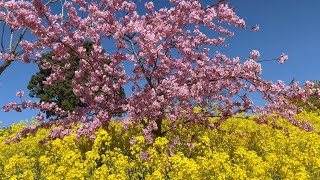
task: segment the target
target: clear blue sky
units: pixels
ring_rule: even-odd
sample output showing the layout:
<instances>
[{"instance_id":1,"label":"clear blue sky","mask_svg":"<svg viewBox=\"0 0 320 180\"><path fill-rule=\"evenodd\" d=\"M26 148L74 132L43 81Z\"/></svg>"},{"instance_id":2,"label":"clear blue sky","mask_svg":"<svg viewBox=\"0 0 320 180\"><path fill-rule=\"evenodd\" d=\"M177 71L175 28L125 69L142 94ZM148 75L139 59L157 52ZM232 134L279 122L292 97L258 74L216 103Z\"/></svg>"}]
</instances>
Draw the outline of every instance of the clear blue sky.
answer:
<instances>
[{"instance_id":1,"label":"clear blue sky","mask_svg":"<svg viewBox=\"0 0 320 180\"><path fill-rule=\"evenodd\" d=\"M269 59L277 57L282 53L289 54L289 59L285 64L280 65L276 62L268 62L262 64L263 70L263 78L270 80L284 80L287 84L294 78L298 81L315 80L320 79L319 73L320 57L320 25L319 21L320 13L320 0L303 1L293 0L235 0L230 0L230 5L235 7L238 15L245 19L248 26L256 24L260 24L260 31L254 34L251 30L240 31L232 38L227 40L230 44L229 48L219 49L230 57L240 56L242 59L248 56L251 50L255 49L260 51L261 55L261 59ZM12 101L19 102L19 98L15 97L16 91L21 89L25 91L25 99L28 99L28 92L26 87L32 75L36 73L38 69L34 64L25 64L21 62L14 62L0 77L0 106ZM16 123L21 120L30 119L37 114L38 111L23 111L22 113L12 112L7 113L0 111L0 119L3 123L2 126L7 126L12 123ZM157 5L161 4L160 0L154 4Z\"/></svg>"}]
</instances>

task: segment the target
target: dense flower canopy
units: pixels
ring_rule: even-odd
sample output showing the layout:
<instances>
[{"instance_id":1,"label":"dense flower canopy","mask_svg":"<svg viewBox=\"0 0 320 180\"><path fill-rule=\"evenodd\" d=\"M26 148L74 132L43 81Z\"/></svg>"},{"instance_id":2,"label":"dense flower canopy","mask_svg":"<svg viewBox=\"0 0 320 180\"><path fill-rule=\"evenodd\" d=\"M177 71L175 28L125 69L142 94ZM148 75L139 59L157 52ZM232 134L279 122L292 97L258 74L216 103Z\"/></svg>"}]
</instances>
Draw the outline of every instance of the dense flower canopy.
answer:
<instances>
[{"instance_id":1,"label":"dense flower canopy","mask_svg":"<svg viewBox=\"0 0 320 180\"><path fill-rule=\"evenodd\" d=\"M10 46L10 52L1 51L0 58L9 61L20 60L24 62L37 61L43 52L50 50L54 53L53 61L68 61L71 52L77 53L80 58L79 66L72 81L73 91L88 106L84 108L79 107L72 112L62 110L55 103L47 102L38 103L25 100L21 105L12 102L3 107L4 111L12 109L19 111L26 108L39 108L43 110L52 110L66 118L55 120L44 121L39 114L40 127L49 127L55 124L61 127L51 130L50 138L62 137L71 133L72 126L80 122L86 124L76 131L79 136L85 134L94 139L94 131L100 127L107 127L112 118L112 112L119 110L128 112L124 122L131 122L135 125L143 124L145 137L149 143L153 140L152 135L162 136L164 132L161 127L163 119L168 119L172 121L171 128L175 128L175 121L183 118L186 127L190 123L202 124L212 129L218 128L227 118L245 112L252 112L258 114L257 123L267 123L264 117L269 116L286 118L289 122L306 130L310 130L308 122L301 123L295 119L295 114L302 110L290 102L296 100L306 100L309 95L320 93L318 89L313 89L313 83L307 81L304 89L297 83L287 86L281 81L274 83L261 78L262 68L259 60L260 54L257 50L253 50L248 58L242 60L238 57L230 58L220 52L215 52L215 46L226 46L225 38L233 36L232 26L240 29L258 31L259 25L248 28L244 20L237 15L234 8L229 6L228 2L223 0L204 6L200 0L170 0L168 7L158 8L151 2L146 2L143 8L139 8L143 2L136 2L121 0L86 1L82 0L65 1L58 14L57 4L49 2L45 4L40 0L36 0L32 2L22 1L1 1L0 3L0 20L4 21L14 33L22 33L27 30L31 33L34 39L19 40L17 45L14 49ZM71 69L70 64L66 63L63 67L49 61L41 67L51 69L51 74L44 83L49 85L58 80L64 80L66 72ZM251 92L258 92L268 103L262 106L255 107L250 97ZM119 96L121 86L130 86L133 92L127 97ZM88 55L82 45L86 40L93 41L93 51ZM23 130L14 140L18 140L27 133L37 131L37 127L30 127ZM285 53L276 59L281 64L289 58ZM115 45L114 49L103 51L104 47ZM211 122L208 117L220 117L217 121ZM102 61L109 58L113 59L110 64L106 64ZM201 108L195 112L195 107Z\"/></svg>"}]
</instances>

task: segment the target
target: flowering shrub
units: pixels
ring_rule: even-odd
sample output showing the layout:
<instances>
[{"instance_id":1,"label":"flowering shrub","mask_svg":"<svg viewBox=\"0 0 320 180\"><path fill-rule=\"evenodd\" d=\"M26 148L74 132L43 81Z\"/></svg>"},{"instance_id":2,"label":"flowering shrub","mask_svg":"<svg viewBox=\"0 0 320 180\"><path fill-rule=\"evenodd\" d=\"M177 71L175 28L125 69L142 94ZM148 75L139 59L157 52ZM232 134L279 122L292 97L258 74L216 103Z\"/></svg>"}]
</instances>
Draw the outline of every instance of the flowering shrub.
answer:
<instances>
[{"instance_id":1,"label":"flowering shrub","mask_svg":"<svg viewBox=\"0 0 320 180\"><path fill-rule=\"evenodd\" d=\"M36 134L30 134L19 142L14 142L9 145L5 144L6 139L14 136L16 132L20 132L27 123L25 122L0 130L0 179L129 179L255 179L320 179L320 161L318 157L320 150L320 136L314 131L310 132L302 131L298 128L289 124L285 119L276 120L277 126L270 124L258 125L252 117L246 118L235 117L230 119L218 129L210 130L198 124L193 124L188 127L183 127L183 121L177 121L175 128L171 130L164 136L158 137L151 143L146 143L146 138L140 132L144 125L134 126L129 123L126 130L123 129L123 123L112 121L108 129L100 129L95 132L96 139L92 141L85 136L77 138L75 133L62 138L52 139L45 143L38 142L49 135L50 129L41 128ZM320 117L315 113L308 113L304 112L296 117L300 121L306 120L314 124L314 129L320 130ZM164 129L169 128L170 120L165 120ZM273 127L281 127L286 130L279 130ZM213 117L211 121L217 121Z\"/></svg>"}]
</instances>

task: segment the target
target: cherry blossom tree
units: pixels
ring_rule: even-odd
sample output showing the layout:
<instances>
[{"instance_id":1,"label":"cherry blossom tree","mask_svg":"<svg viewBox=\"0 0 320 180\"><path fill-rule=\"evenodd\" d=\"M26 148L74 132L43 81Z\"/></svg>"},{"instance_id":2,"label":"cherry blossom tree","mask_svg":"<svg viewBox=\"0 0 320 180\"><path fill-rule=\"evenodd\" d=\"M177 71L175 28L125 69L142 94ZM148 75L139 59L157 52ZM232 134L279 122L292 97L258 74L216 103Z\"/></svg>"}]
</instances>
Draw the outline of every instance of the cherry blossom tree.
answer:
<instances>
[{"instance_id":1,"label":"cherry blossom tree","mask_svg":"<svg viewBox=\"0 0 320 180\"><path fill-rule=\"evenodd\" d=\"M46 102L41 103L25 101L21 104L11 102L3 107L4 111L12 109L19 111L28 108L38 108L44 110L49 110L68 118L44 121L41 113L37 118L40 122L40 126L32 126L25 129L12 140L16 140L30 132L36 132L39 127L49 127L53 125L60 125L52 131L49 138L62 137L71 133L72 126L80 122L86 124L76 131L79 136L86 135L94 139L94 131L100 127L107 127L112 118L112 112L119 110L128 112L124 124L130 122L134 125L143 124L145 128L143 132L149 144L155 136L161 136L165 133L162 127L163 120L167 118L171 120L170 128L174 128L176 120L183 120L186 126L190 123L202 124L212 129L216 129L231 116L250 111L258 115L256 119L258 123L268 123L265 117L284 117L292 124L306 130L313 130L307 122L302 123L294 118L302 109L289 102L296 100L304 101L312 94L319 95L320 91L313 88L313 83L309 82L304 83L309 88L301 88L297 82L287 87L281 80L275 83L261 78L262 70L260 62L260 53L254 49L247 58L231 57L214 50L218 46L227 46L225 39L235 35L229 27L252 31L259 31L259 24L248 28L245 22L225 0L216 1L209 5L204 6L201 0L169 0L167 7L158 8L151 2L116 0L87 1L81 0L63 1L60 10L57 14L57 4L47 3L37 0L30 2L18 0L14 1L1 1L0 3L0 19L9 27L12 34L22 32L27 28L34 39L19 40L15 49L11 48L10 52L2 51L0 57L7 62L16 61L28 62L32 61L37 62L41 54L49 50L54 53L53 61L64 61L65 66L60 66L56 63L48 62L43 64L42 68L51 70L51 74L43 83L49 86L57 80L64 80L67 73L71 68L68 62L71 52L76 53L80 59L79 66L72 81L73 93L80 98L82 103L87 103L87 108L80 107L71 112L63 110L54 103ZM262 106L253 107L253 102L250 98L251 92L258 92L268 103ZM93 41L93 50L88 55L82 45L86 40ZM132 93L127 97L121 97L118 93L122 87L130 87ZM274 59L282 64L289 58L285 53ZM103 64L103 59L112 58L111 64ZM215 122L209 121L208 117L215 117L220 118ZM195 112L193 107L201 107L201 112ZM103 44L113 44L113 47L107 48ZM16 49L20 49L19 53L12 53ZM106 48L106 52L101 51Z\"/></svg>"}]
</instances>

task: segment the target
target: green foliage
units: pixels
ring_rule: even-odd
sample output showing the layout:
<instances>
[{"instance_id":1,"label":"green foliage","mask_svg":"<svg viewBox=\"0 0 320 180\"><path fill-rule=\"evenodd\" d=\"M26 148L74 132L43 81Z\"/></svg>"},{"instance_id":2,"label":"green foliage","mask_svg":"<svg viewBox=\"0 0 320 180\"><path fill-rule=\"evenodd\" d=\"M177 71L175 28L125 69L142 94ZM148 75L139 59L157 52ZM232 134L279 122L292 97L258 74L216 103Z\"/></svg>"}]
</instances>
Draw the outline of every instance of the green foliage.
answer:
<instances>
[{"instance_id":1,"label":"green foliage","mask_svg":"<svg viewBox=\"0 0 320 180\"><path fill-rule=\"evenodd\" d=\"M318 95L312 95L304 102L294 102L294 104L300 107L303 107L305 111L310 112L319 112L320 108L320 101L319 97L316 96ZM311 82L315 83L314 88L320 88L320 81L313 81ZM292 83L294 80L291 82Z\"/></svg>"},{"instance_id":2,"label":"green foliage","mask_svg":"<svg viewBox=\"0 0 320 180\"><path fill-rule=\"evenodd\" d=\"M319 97L318 97L315 95L311 95L308 99L306 105L307 103L307 107L306 110L309 111L318 111L320 108L320 102ZM313 88L320 88L320 81L312 81L315 83L315 87ZM311 103L312 105L308 105ZM309 101L310 103L308 103Z\"/></svg>"},{"instance_id":3,"label":"green foliage","mask_svg":"<svg viewBox=\"0 0 320 180\"><path fill-rule=\"evenodd\" d=\"M58 66L63 66L67 63L65 62L52 61L53 52L48 53L43 55L41 59L40 58L39 71L34 75L33 75L27 87L30 91L29 96L39 98L41 102L54 102L58 104L58 106L67 111L73 111L77 107L86 107L86 105L80 101L80 97L75 96L73 92L72 84L72 80L75 74L75 72L78 68L80 60L74 51L69 54L71 55L69 61L66 61L71 64L71 69L66 72L66 77L64 81L59 80L54 82L52 85L48 86L43 83L46 79L51 73L51 69L44 69L40 66L47 62L53 63ZM92 42L86 41L84 47L86 51L88 55L93 49ZM58 116L52 111L44 111L47 118L54 116ZM125 95L124 90L122 87L121 90L120 95L124 97ZM106 60L106 63L110 64L110 60ZM116 115L122 115L121 114Z\"/></svg>"}]
</instances>

